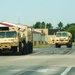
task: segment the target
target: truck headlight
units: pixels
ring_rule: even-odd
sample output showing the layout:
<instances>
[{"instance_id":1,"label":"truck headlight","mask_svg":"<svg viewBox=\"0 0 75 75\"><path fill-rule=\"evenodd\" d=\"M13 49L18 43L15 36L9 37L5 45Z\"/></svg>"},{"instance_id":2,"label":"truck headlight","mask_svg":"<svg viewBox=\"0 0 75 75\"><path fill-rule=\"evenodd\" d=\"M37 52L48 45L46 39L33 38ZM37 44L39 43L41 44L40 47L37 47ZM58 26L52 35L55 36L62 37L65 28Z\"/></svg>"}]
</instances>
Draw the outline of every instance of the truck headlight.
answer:
<instances>
[{"instance_id":1,"label":"truck headlight","mask_svg":"<svg viewBox=\"0 0 75 75\"><path fill-rule=\"evenodd\" d=\"M11 39L12 42L18 42L18 40L16 39Z\"/></svg>"},{"instance_id":2,"label":"truck headlight","mask_svg":"<svg viewBox=\"0 0 75 75\"><path fill-rule=\"evenodd\" d=\"M18 42L19 41L15 39L14 42Z\"/></svg>"}]
</instances>

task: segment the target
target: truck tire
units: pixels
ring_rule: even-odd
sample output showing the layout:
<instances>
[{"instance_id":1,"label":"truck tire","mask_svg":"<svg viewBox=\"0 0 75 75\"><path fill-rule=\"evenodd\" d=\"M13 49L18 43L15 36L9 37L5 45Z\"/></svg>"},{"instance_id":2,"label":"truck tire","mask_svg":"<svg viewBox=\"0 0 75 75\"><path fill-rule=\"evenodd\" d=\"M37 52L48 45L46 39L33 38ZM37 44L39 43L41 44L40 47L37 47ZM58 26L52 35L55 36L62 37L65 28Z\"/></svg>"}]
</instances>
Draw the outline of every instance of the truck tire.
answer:
<instances>
[{"instance_id":1,"label":"truck tire","mask_svg":"<svg viewBox=\"0 0 75 75\"><path fill-rule=\"evenodd\" d=\"M29 40L27 46L28 44L27 48L28 46L27 54L31 53L30 52L30 43Z\"/></svg>"},{"instance_id":2,"label":"truck tire","mask_svg":"<svg viewBox=\"0 0 75 75\"><path fill-rule=\"evenodd\" d=\"M58 44L56 42L55 47L58 48Z\"/></svg>"},{"instance_id":3,"label":"truck tire","mask_svg":"<svg viewBox=\"0 0 75 75\"><path fill-rule=\"evenodd\" d=\"M60 48L61 48L61 45L57 46Z\"/></svg>"},{"instance_id":4,"label":"truck tire","mask_svg":"<svg viewBox=\"0 0 75 75\"><path fill-rule=\"evenodd\" d=\"M0 49L0 55L2 55L2 51Z\"/></svg>"},{"instance_id":5,"label":"truck tire","mask_svg":"<svg viewBox=\"0 0 75 75\"><path fill-rule=\"evenodd\" d=\"M32 44L33 43L29 42L29 53L32 53Z\"/></svg>"},{"instance_id":6,"label":"truck tire","mask_svg":"<svg viewBox=\"0 0 75 75\"><path fill-rule=\"evenodd\" d=\"M13 54L16 54L17 52L17 47L12 47Z\"/></svg>"},{"instance_id":7,"label":"truck tire","mask_svg":"<svg viewBox=\"0 0 75 75\"><path fill-rule=\"evenodd\" d=\"M56 49L57 48L60 48L62 46L58 44L55 44Z\"/></svg>"},{"instance_id":8,"label":"truck tire","mask_svg":"<svg viewBox=\"0 0 75 75\"><path fill-rule=\"evenodd\" d=\"M71 48L72 46L72 41L71 41L67 44L67 48Z\"/></svg>"},{"instance_id":9,"label":"truck tire","mask_svg":"<svg viewBox=\"0 0 75 75\"><path fill-rule=\"evenodd\" d=\"M23 42L24 46L22 50L22 53L23 55L27 54L27 46L26 42Z\"/></svg>"},{"instance_id":10,"label":"truck tire","mask_svg":"<svg viewBox=\"0 0 75 75\"><path fill-rule=\"evenodd\" d=\"M32 44L33 43L29 42L29 53L32 53Z\"/></svg>"},{"instance_id":11,"label":"truck tire","mask_svg":"<svg viewBox=\"0 0 75 75\"><path fill-rule=\"evenodd\" d=\"M31 54L33 51L33 43L31 43Z\"/></svg>"},{"instance_id":12,"label":"truck tire","mask_svg":"<svg viewBox=\"0 0 75 75\"><path fill-rule=\"evenodd\" d=\"M30 41L28 47L29 53L32 53L33 51L33 43L31 42Z\"/></svg>"},{"instance_id":13,"label":"truck tire","mask_svg":"<svg viewBox=\"0 0 75 75\"><path fill-rule=\"evenodd\" d=\"M72 46L72 44L67 44L67 48L71 48Z\"/></svg>"},{"instance_id":14,"label":"truck tire","mask_svg":"<svg viewBox=\"0 0 75 75\"><path fill-rule=\"evenodd\" d=\"M19 42L19 54L23 55L22 54L22 42Z\"/></svg>"}]
</instances>

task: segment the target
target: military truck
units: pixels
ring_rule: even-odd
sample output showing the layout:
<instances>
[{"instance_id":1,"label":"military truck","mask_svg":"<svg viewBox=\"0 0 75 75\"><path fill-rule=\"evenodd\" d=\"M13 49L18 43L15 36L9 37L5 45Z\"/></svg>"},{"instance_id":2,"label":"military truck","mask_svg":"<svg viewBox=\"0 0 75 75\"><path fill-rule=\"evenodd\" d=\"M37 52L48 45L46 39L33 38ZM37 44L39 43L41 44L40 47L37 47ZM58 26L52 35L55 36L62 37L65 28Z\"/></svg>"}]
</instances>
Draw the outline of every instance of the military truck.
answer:
<instances>
[{"instance_id":1,"label":"military truck","mask_svg":"<svg viewBox=\"0 0 75 75\"><path fill-rule=\"evenodd\" d=\"M60 48L62 46L60 45L65 45L69 48L73 47L72 46L72 34L70 32L64 31L59 31L57 32L56 33L55 42L55 46L56 48Z\"/></svg>"},{"instance_id":2,"label":"military truck","mask_svg":"<svg viewBox=\"0 0 75 75\"><path fill-rule=\"evenodd\" d=\"M30 27L26 26L15 26L11 27L7 27L5 31L5 28L4 30L0 30L0 53L5 52L13 52L15 54L28 54L33 52L33 42L32 31ZM4 28L4 27L3 26L3 28Z\"/></svg>"}]
</instances>

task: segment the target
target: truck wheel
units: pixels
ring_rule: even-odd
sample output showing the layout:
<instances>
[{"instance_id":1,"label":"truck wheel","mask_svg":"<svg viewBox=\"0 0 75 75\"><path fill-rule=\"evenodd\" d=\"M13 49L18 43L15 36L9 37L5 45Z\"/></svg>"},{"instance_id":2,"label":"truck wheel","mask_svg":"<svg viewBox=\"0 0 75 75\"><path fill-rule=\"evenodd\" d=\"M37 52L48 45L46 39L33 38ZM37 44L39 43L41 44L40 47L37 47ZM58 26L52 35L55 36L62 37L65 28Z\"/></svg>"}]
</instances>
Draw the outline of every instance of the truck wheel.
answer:
<instances>
[{"instance_id":1,"label":"truck wheel","mask_svg":"<svg viewBox=\"0 0 75 75\"><path fill-rule=\"evenodd\" d=\"M16 54L17 52L17 47L12 47L13 53Z\"/></svg>"},{"instance_id":2,"label":"truck wheel","mask_svg":"<svg viewBox=\"0 0 75 75\"><path fill-rule=\"evenodd\" d=\"M29 41L29 53L33 53L32 52L31 41L30 43Z\"/></svg>"},{"instance_id":3,"label":"truck wheel","mask_svg":"<svg viewBox=\"0 0 75 75\"><path fill-rule=\"evenodd\" d=\"M29 50L28 46L29 47L27 42L26 44L26 53L27 55L29 51L28 48Z\"/></svg>"},{"instance_id":4,"label":"truck wheel","mask_svg":"<svg viewBox=\"0 0 75 75\"><path fill-rule=\"evenodd\" d=\"M34 52L33 51L33 43L31 43L31 52L30 53Z\"/></svg>"},{"instance_id":5,"label":"truck wheel","mask_svg":"<svg viewBox=\"0 0 75 75\"><path fill-rule=\"evenodd\" d=\"M55 44L55 47L58 48L58 44Z\"/></svg>"},{"instance_id":6,"label":"truck wheel","mask_svg":"<svg viewBox=\"0 0 75 75\"><path fill-rule=\"evenodd\" d=\"M70 48L72 48L72 42L71 40Z\"/></svg>"},{"instance_id":7,"label":"truck wheel","mask_svg":"<svg viewBox=\"0 0 75 75\"><path fill-rule=\"evenodd\" d=\"M69 48L69 45L67 45L67 48Z\"/></svg>"},{"instance_id":8,"label":"truck wheel","mask_svg":"<svg viewBox=\"0 0 75 75\"><path fill-rule=\"evenodd\" d=\"M71 48L72 46L72 42L70 42L67 44L67 48Z\"/></svg>"},{"instance_id":9,"label":"truck wheel","mask_svg":"<svg viewBox=\"0 0 75 75\"><path fill-rule=\"evenodd\" d=\"M60 48L61 48L61 45L57 46Z\"/></svg>"},{"instance_id":10,"label":"truck wheel","mask_svg":"<svg viewBox=\"0 0 75 75\"><path fill-rule=\"evenodd\" d=\"M2 55L2 51L0 49L0 55Z\"/></svg>"},{"instance_id":11,"label":"truck wheel","mask_svg":"<svg viewBox=\"0 0 75 75\"><path fill-rule=\"evenodd\" d=\"M70 48L72 48L72 45L70 45Z\"/></svg>"},{"instance_id":12,"label":"truck wheel","mask_svg":"<svg viewBox=\"0 0 75 75\"><path fill-rule=\"evenodd\" d=\"M23 42L24 45L23 50L23 55L26 54L27 54L28 48L28 46L26 42Z\"/></svg>"},{"instance_id":13,"label":"truck wheel","mask_svg":"<svg viewBox=\"0 0 75 75\"><path fill-rule=\"evenodd\" d=\"M29 53L32 53L33 51L33 43L31 42L29 42L29 48L28 46L29 50Z\"/></svg>"},{"instance_id":14,"label":"truck wheel","mask_svg":"<svg viewBox=\"0 0 75 75\"><path fill-rule=\"evenodd\" d=\"M70 45L67 45L67 48L71 48L72 47L71 43Z\"/></svg>"},{"instance_id":15,"label":"truck wheel","mask_svg":"<svg viewBox=\"0 0 75 75\"><path fill-rule=\"evenodd\" d=\"M30 47L29 53L32 53L32 43L30 41L29 45Z\"/></svg>"},{"instance_id":16,"label":"truck wheel","mask_svg":"<svg viewBox=\"0 0 75 75\"><path fill-rule=\"evenodd\" d=\"M28 43L28 49L27 54L29 54L31 49L29 40Z\"/></svg>"},{"instance_id":17,"label":"truck wheel","mask_svg":"<svg viewBox=\"0 0 75 75\"><path fill-rule=\"evenodd\" d=\"M23 43L19 42L19 53L22 54L22 44Z\"/></svg>"},{"instance_id":18,"label":"truck wheel","mask_svg":"<svg viewBox=\"0 0 75 75\"><path fill-rule=\"evenodd\" d=\"M57 48L60 48L62 46L58 44L55 44L56 49Z\"/></svg>"}]
</instances>

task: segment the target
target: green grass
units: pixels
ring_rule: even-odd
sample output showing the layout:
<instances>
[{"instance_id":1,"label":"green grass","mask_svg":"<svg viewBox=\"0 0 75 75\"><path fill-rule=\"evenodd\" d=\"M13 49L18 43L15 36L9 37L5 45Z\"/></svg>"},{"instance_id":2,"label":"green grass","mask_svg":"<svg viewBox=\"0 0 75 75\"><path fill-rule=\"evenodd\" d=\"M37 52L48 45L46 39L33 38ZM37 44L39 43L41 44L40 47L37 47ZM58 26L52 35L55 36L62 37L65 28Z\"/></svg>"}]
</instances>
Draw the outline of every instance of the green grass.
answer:
<instances>
[{"instance_id":1,"label":"green grass","mask_svg":"<svg viewBox=\"0 0 75 75\"><path fill-rule=\"evenodd\" d=\"M72 43L75 44L75 42Z\"/></svg>"},{"instance_id":2,"label":"green grass","mask_svg":"<svg viewBox=\"0 0 75 75\"><path fill-rule=\"evenodd\" d=\"M34 48L50 48L50 45L36 45L34 46L32 47Z\"/></svg>"}]
</instances>

